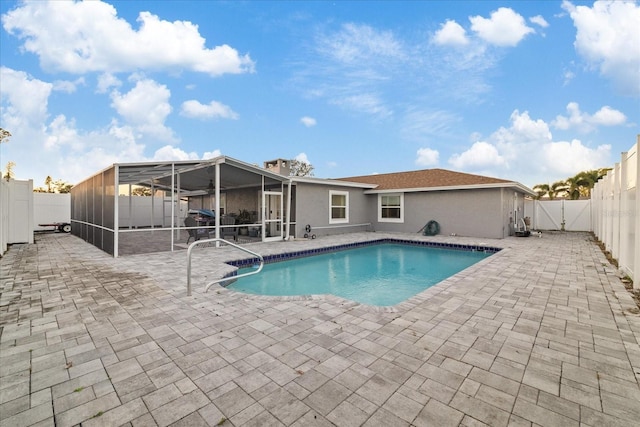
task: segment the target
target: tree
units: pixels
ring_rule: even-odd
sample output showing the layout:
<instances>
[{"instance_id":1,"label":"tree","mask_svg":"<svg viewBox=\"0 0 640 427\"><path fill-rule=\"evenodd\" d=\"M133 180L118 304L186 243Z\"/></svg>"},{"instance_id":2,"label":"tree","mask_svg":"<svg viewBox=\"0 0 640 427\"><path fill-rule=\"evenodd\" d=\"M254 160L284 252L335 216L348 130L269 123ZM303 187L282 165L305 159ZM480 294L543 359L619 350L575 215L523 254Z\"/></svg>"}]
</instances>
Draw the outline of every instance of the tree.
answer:
<instances>
[{"instance_id":1,"label":"tree","mask_svg":"<svg viewBox=\"0 0 640 427\"><path fill-rule=\"evenodd\" d=\"M539 200L543 197L548 194L550 187L548 184L538 184L533 187L533 189L537 194L538 195L534 198Z\"/></svg>"},{"instance_id":2,"label":"tree","mask_svg":"<svg viewBox=\"0 0 640 427\"><path fill-rule=\"evenodd\" d=\"M47 176L45 180L45 187L38 187L34 188L33 192L44 193L59 193L61 194L66 193L70 193L71 189L73 185L68 183L61 179L53 180L51 176Z\"/></svg>"},{"instance_id":3,"label":"tree","mask_svg":"<svg viewBox=\"0 0 640 427\"><path fill-rule=\"evenodd\" d=\"M290 162L290 176L314 176L313 171L314 167L310 164L293 158Z\"/></svg>"},{"instance_id":4,"label":"tree","mask_svg":"<svg viewBox=\"0 0 640 427\"><path fill-rule=\"evenodd\" d=\"M14 166L15 168L16 163L12 161L9 161L6 166L5 171L6 171L4 177L7 181L8 181L13 178L14 178L15 174L13 171Z\"/></svg>"},{"instance_id":5,"label":"tree","mask_svg":"<svg viewBox=\"0 0 640 427\"><path fill-rule=\"evenodd\" d=\"M0 127L0 143L4 143L9 142L9 138L13 135L10 132Z\"/></svg>"},{"instance_id":6,"label":"tree","mask_svg":"<svg viewBox=\"0 0 640 427\"><path fill-rule=\"evenodd\" d=\"M567 197L571 199L589 198L592 190L596 182L607 174L610 168L602 168L598 169L580 172L573 177L568 178L563 181L558 181L551 185L547 184L537 184L532 189L537 193L536 200L546 196L550 199L554 199L558 197Z\"/></svg>"},{"instance_id":7,"label":"tree","mask_svg":"<svg viewBox=\"0 0 640 427\"><path fill-rule=\"evenodd\" d=\"M557 181L552 184L551 185L548 194L550 199L554 199L557 197L562 197L566 196L567 192L567 186L565 181Z\"/></svg>"},{"instance_id":8,"label":"tree","mask_svg":"<svg viewBox=\"0 0 640 427\"><path fill-rule=\"evenodd\" d=\"M64 193L70 193L71 189L73 186L73 184L68 183L60 179L59 179L53 182L53 184L55 189L55 192L63 194Z\"/></svg>"},{"instance_id":9,"label":"tree","mask_svg":"<svg viewBox=\"0 0 640 427\"><path fill-rule=\"evenodd\" d=\"M151 190L149 187L141 186L134 186L134 187L131 192L132 197L133 196L151 196L152 194Z\"/></svg>"}]
</instances>

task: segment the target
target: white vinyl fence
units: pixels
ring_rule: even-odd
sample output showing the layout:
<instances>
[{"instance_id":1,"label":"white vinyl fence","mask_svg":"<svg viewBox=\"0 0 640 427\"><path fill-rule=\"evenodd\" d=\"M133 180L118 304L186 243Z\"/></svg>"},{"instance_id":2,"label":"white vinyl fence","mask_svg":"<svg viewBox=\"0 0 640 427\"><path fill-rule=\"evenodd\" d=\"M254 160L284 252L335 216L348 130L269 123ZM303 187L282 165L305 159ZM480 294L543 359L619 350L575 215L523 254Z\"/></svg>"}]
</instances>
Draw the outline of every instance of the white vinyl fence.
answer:
<instances>
[{"instance_id":1,"label":"white vinyl fence","mask_svg":"<svg viewBox=\"0 0 640 427\"><path fill-rule=\"evenodd\" d=\"M3 180L0 173L0 257L5 253L8 247L9 221L8 223L9 215L9 185L4 179Z\"/></svg>"},{"instance_id":2,"label":"white vinyl fence","mask_svg":"<svg viewBox=\"0 0 640 427\"><path fill-rule=\"evenodd\" d=\"M34 243L33 230L33 180L16 180L12 179L8 182L1 178L0 189L0 256L7 250L9 244L18 243Z\"/></svg>"},{"instance_id":3,"label":"white vinyl fence","mask_svg":"<svg viewBox=\"0 0 640 427\"><path fill-rule=\"evenodd\" d=\"M535 230L591 231L592 231L592 204L591 200L525 200L525 216L531 217L531 227Z\"/></svg>"},{"instance_id":4,"label":"white vinyl fence","mask_svg":"<svg viewBox=\"0 0 640 427\"><path fill-rule=\"evenodd\" d=\"M34 203L34 231L52 230L52 226L42 226L39 224L70 223L70 193L58 194L60 193L43 193L38 192L33 193Z\"/></svg>"},{"instance_id":5,"label":"white vinyl fence","mask_svg":"<svg viewBox=\"0 0 640 427\"><path fill-rule=\"evenodd\" d=\"M634 289L640 289L640 214L640 198L638 192L638 174L640 170L640 157L638 153L638 146L640 142L640 134L635 145L621 155L621 159L606 176L597 183L592 191L593 213L593 230L598 239L603 242L614 258L618 260L619 268L634 280Z\"/></svg>"}]
</instances>

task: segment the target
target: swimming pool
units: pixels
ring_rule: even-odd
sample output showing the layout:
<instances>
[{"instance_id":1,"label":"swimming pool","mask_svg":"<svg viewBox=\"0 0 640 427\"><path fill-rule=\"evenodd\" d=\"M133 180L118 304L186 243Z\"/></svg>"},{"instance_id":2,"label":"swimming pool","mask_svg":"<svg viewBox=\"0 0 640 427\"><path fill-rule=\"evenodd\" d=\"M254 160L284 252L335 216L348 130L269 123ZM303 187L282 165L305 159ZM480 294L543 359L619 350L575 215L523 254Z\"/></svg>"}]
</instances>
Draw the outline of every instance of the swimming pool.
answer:
<instances>
[{"instance_id":1,"label":"swimming pool","mask_svg":"<svg viewBox=\"0 0 640 427\"><path fill-rule=\"evenodd\" d=\"M489 256L496 251L478 250L458 250L391 243L383 243L302 258L266 264L259 274L239 279L226 286L231 290L260 295L281 296L331 294L364 304L379 306L389 306L397 304L455 274Z\"/></svg>"}]
</instances>

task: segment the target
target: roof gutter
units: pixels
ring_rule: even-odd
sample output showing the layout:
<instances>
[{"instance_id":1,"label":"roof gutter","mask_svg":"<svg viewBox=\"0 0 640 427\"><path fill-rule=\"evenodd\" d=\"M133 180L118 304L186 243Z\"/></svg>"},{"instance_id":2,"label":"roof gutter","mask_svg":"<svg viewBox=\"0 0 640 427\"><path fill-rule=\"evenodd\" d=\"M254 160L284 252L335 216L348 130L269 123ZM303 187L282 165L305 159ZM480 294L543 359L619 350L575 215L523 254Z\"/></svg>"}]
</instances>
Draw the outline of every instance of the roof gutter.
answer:
<instances>
[{"instance_id":1,"label":"roof gutter","mask_svg":"<svg viewBox=\"0 0 640 427\"><path fill-rule=\"evenodd\" d=\"M299 183L303 183L319 185L333 185L337 186L357 188L366 189L374 189L379 185L375 184L359 183L358 182L338 180L307 177L294 176L290 177L293 184Z\"/></svg>"},{"instance_id":2,"label":"roof gutter","mask_svg":"<svg viewBox=\"0 0 640 427\"><path fill-rule=\"evenodd\" d=\"M527 187L517 182L509 182L505 183L481 184L468 185L446 186L430 187L408 188L384 189L379 190L373 189L363 191L366 194L373 194L396 193L403 192L401 193L424 192L442 191L463 190L485 189L506 188L513 188L533 197L537 195L537 194Z\"/></svg>"}]
</instances>

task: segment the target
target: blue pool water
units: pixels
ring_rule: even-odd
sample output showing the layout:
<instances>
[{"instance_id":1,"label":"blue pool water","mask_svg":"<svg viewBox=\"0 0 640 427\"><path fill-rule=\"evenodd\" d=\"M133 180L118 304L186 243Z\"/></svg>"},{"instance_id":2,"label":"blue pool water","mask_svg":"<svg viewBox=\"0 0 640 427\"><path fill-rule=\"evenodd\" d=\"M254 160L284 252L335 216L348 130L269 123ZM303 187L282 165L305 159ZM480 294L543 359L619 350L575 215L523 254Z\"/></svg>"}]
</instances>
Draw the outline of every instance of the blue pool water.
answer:
<instances>
[{"instance_id":1,"label":"blue pool water","mask_svg":"<svg viewBox=\"0 0 640 427\"><path fill-rule=\"evenodd\" d=\"M267 264L260 273L239 279L228 286L231 290L261 295L282 296L330 294L368 305L383 306L395 305L489 256L491 254L478 251L466 251L393 244L380 244L291 260Z\"/></svg>"}]
</instances>

